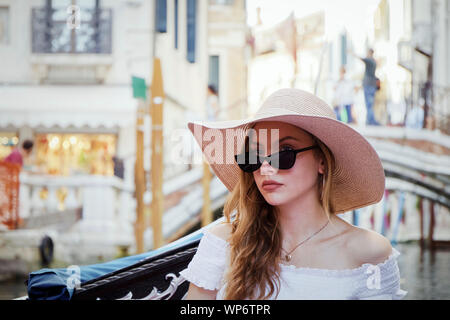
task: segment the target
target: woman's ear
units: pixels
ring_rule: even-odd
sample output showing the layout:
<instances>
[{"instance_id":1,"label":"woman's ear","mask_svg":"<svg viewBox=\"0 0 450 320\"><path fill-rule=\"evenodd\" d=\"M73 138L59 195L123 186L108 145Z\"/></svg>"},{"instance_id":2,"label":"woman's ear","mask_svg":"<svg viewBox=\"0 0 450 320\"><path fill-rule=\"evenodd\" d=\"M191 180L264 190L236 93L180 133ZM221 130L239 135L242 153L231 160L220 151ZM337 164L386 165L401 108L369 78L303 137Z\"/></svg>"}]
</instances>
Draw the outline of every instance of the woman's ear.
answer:
<instances>
[{"instance_id":1,"label":"woman's ear","mask_svg":"<svg viewBox=\"0 0 450 320\"><path fill-rule=\"evenodd\" d=\"M319 174L324 174L325 170L325 162L322 156L321 158L320 156L319 161L319 166L318 170Z\"/></svg>"}]
</instances>

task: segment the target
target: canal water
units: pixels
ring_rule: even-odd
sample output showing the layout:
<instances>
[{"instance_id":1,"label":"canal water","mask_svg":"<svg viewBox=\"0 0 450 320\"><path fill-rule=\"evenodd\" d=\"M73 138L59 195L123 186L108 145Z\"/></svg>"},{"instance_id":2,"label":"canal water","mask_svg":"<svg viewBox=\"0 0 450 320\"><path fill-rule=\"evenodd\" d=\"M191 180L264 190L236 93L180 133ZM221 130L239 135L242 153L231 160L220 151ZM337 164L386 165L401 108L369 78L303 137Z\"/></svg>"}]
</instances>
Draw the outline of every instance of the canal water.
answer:
<instances>
[{"instance_id":1,"label":"canal water","mask_svg":"<svg viewBox=\"0 0 450 320\"><path fill-rule=\"evenodd\" d=\"M402 243L394 246L401 254L398 259L398 261L401 277L401 288L409 293L404 299L409 300L450 299L450 248L446 249L442 248L432 251L428 249L421 249L417 243ZM11 299L23 296L27 294L26 287L24 284L25 279L17 279L5 282L0 282L0 300L4 300Z\"/></svg>"},{"instance_id":2,"label":"canal water","mask_svg":"<svg viewBox=\"0 0 450 320\"><path fill-rule=\"evenodd\" d=\"M27 295L27 291L24 282L27 279L23 278L18 278L12 280L4 281L0 282L0 300L8 300L20 297Z\"/></svg>"},{"instance_id":3,"label":"canal water","mask_svg":"<svg viewBox=\"0 0 450 320\"><path fill-rule=\"evenodd\" d=\"M401 254L398 258L398 262L401 278L401 288L408 292L405 299L412 300L433 300L450 299L450 247L435 249L436 250L423 249L416 243L403 243L395 246Z\"/></svg>"}]
</instances>

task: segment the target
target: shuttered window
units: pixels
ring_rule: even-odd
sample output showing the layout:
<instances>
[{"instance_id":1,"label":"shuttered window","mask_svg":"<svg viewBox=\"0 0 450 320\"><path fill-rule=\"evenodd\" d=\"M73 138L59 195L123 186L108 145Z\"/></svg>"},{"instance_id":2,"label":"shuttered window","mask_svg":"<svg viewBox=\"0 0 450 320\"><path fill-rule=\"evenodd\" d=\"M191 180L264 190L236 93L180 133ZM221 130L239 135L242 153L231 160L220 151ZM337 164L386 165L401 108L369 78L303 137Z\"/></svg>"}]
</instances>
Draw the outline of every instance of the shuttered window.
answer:
<instances>
[{"instance_id":1,"label":"shuttered window","mask_svg":"<svg viewBox=\"0 0 450 320\"><path fill-rule=\"evenodd\" d=\"M178 49L178 7L178 0L174 0L174 45L175 49Z\"/></svg>"},{"instance_id":2,"label":"shuttered window","mask_svg":"<svg viewBox=\"0 0 450 320\"><path fill-rule=\"evenodd\" d=\"M195 61L196 47L196 12L197 0L187 0L187 60L192 63L196 62Z\"/></svg>"},{"instance_id":3,"label":"shuttered window","mask_svg":"<svg viewBox=\"0 0 450 320\"><path fill-rule=\"evenodd\" d=\"M155 27L157 32L163 33L167 32L167 0L156 0L155 17Z\"/></svg>"}]
</instances>

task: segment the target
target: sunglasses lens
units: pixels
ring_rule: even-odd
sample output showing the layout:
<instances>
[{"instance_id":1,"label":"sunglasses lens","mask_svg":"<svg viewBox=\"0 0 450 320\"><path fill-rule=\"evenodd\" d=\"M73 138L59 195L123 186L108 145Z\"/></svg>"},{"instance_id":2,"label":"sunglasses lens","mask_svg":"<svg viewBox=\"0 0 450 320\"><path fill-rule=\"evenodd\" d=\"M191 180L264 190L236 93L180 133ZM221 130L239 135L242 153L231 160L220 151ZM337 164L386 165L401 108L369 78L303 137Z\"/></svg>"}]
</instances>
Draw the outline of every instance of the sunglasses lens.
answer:
<instances>
[{"instance_id":1,"label":"sunglasses lens","mask_svg":"<svg viewBox=\"0 0 450 320\"><path fill-rule=\"evenodd\" d=\"M295 155L294 151L290 150L285 150L287 151L281 151L279 154L279 160L278 158L279 163L278 168L281 169L291 169L295 162Z\"/></svg>"},{"instance_id":2,"label":"sunglasses lens","mask_svg":"<svg viewBox=\"0 0 450 320\"><path fill-rule=\"evenodd\" d=\"M261 165L259 158L256 153L244 152L246 153L238 154L240 155L235 155L235 159L240 168L245 172L249 172L250 173L255 171L258 170Z\"/></svg>"},{"instance_id":3,"label":"sunglasses lens","mask_svg":"<svg viewBox=\"0 0 450 320\"><path fill-rule=\"evenodd\" d=\"M245 172L251 173L259 169L260 167L260 165L253 164L249 164L247 165L239 165L241 169Z\"/></svg>"},{"instance_id":4,"label":"sunglasses lens","mask_svg":"<svg viewBox=\"0 0 450 320\"><path fill-rule=\"evenodd\" d=\"M235 155L235 159L241 169L246 172L253 172L257 170L261 167L262 163L261 163L259 158L256 153L245 152L245 153L239 155ZM291 169L295 162L295 154L292 150L287 150L272 155L271 158L270 165L275 168L282 169Z\"/></svg>"}]
</instances>

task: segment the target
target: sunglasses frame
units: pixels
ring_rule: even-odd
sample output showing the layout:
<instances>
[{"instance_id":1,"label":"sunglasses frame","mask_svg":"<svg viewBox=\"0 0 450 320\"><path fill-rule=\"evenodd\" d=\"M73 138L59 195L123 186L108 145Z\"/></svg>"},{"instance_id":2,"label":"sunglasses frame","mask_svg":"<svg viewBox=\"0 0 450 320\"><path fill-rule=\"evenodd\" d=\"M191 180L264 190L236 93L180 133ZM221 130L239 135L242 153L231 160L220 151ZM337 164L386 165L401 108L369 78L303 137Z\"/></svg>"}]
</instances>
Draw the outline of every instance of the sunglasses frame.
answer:
<instances>
[{"instance_id":1,"label":"sunglasses frame","mask_svg":"<svg viewBox=\"0 0 450 320\"><path fill-rule=\"evenodd\" d=\"M242 171L246 172L251 173L259 169L262 165L264 161L267 161L271 166L272 164L272 159L275 155L279 157L281 153L293 152L294 156L294 160L291 166L287 168L279 168L279 164L277 169L282 170L287 170L293 167L295 163L296 157L298 153L310 150L319 147L318 145L313 145L308 147L299 149L291 150L284 150L274 153L270 155L266 156L257 155L257 163L247 164L239 164L238 159L238 157L243 155L244 154L245 159L250 158L246 156L250 153L247 151L243 153L234 156L236 162ZM250 166L248 165L253 165L252 170L244 169L244 166Z\"/></svg>"}]
</instances>

